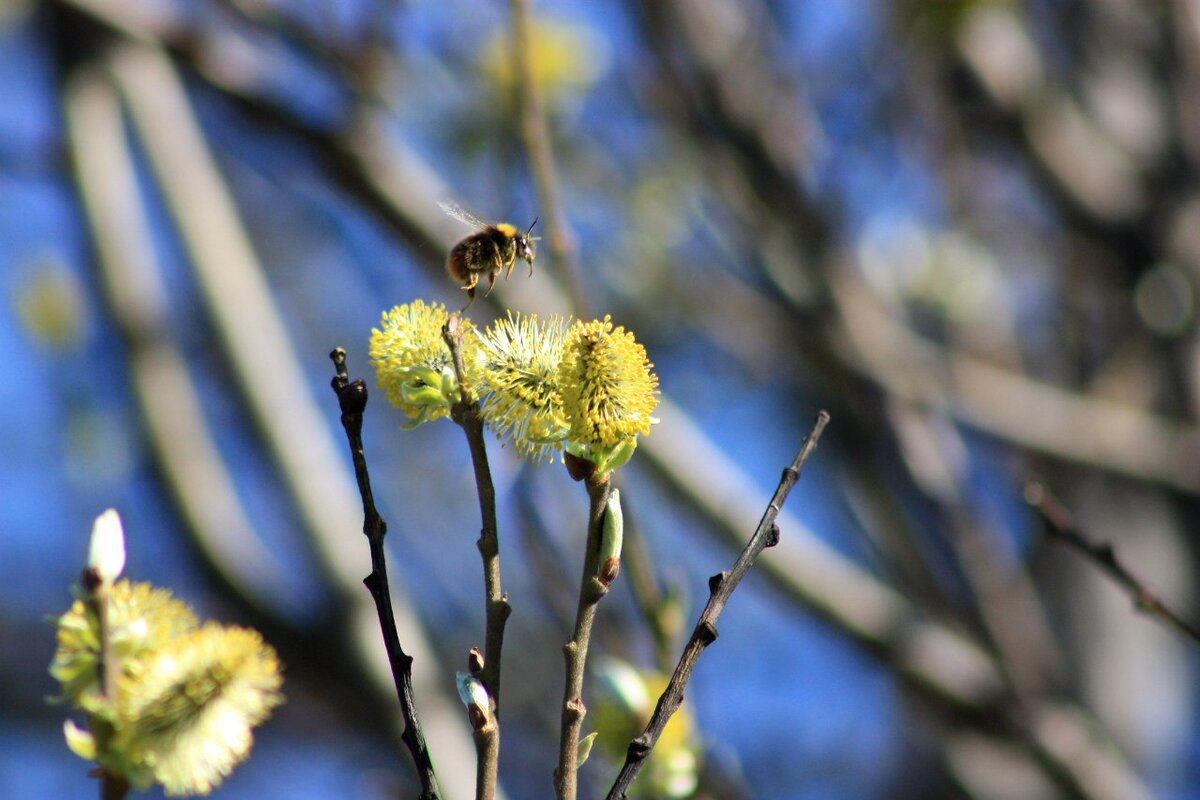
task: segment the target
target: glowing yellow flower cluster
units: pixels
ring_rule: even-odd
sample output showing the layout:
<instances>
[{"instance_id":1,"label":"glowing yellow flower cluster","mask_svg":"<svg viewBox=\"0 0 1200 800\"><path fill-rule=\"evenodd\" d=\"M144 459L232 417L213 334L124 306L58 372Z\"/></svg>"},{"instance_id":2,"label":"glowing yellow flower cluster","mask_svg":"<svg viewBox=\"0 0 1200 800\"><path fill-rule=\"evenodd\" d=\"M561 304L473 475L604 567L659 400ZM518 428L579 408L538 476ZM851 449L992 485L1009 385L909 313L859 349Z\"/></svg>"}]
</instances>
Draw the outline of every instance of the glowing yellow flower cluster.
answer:
<instances>
[{"instance_id":1,"label":"glowing yellow flower cluster","mask_svg":"<svg viewBox=\"0 0 1200 800\"><path fill-rule=\"evenodd\" d=\"M511 442L520 455L535 460L550 459L563 450L595 464L597 472L604 473L623 464L633 453L638 436L649 432L658 398L657 381L644 349L624 327L614 327L609 317L588 323L510 313L479 333L464 320L464 362L468 380L480 401L484 421L500 438ZM441 304L427 306L419 300L384 313L382 327L373 331L369 351L381 386L390 400L414 419L408 427L446 415L458 394L450 353L440 334L448 315Z\"/></svg>"},{"instance_id":2,"label":"glowing yellow flower cluster","mask_svg":"<svg viewBox=\"0 0 1200 800\"><path fill-rule=\"evenodd\" d=\"M458 394L458 386L449 349L442 337L442 329L449 318L445 306L439 303L426 305L421 299L383 312L380 328L373 329L369 344L369 357L376 371L378 386L385 391L389 401L404 411L413 421L404 427L410 428L447 415ZM469 321L463 320L464 339L473 339L474 330Z\"/></svg>"},{"instance_id":3,"label":"glowing yellow flower cluster","mask_svg":"<svg viewBox=\"0 0 1200 800\"><path fill-rule=\"evenodd\" d=\"M109 775L120 776L141 790L159 782L170 796L207 795L248 755L253 741L252 731L281 701L281 668L273 649L253 630L199 622L190 608L165 590L123 580L106 589L105 597L108 640L119 669L115 698L105 696L100 685L100 627L93 605L82 597L58 620L58 647L50 672L62 685L62 698L89 715L89 731L68 721L64 730L69 747L83 758L96 761Z\"/></svg>"},{"instance_id":4,"label":"glowing yellow flower cluster","mask_svg":"<svg viewBox=\"0 0 1200 800\"><path fill-rule=\"evenodd\" d=\"M650 433L651 413L657 404L657 378L652 372L644 349L624 327L614 327L607 315L604 320L587 323L576 322L570 330L559 375L564 389L564 404L570 411L572 421L570 435L572 441L603 447L612 447L633 436Z\"/></svg>"},{"instance_id":5,"label":"glowing yellow flower cluster","mask_svg":"<svg viewBox=\"0 0 1200 800\"><path fill-rule=\"evenodd\" d=\"M563 350L566 325L564 320L554 316L540 323L536 315L510 314L506 318L498 320L481 335L473 361L483 397L482 411L485 421L500 438L511 441L518 452L535 461L544 458L550 461L560 449L569 429L569 424L564 414L558 380L558 372Z\"/></svg>"},{"instance_id":6,"label":"glowing yellow flower cluster","mask_svg":"<svg viewBox=\"0 0 1200 800\"><path fill-rule=\"evenodd\" d=\"M207 794L249 754L253 741L252 728L262 722L280 701L281 670L273 649L266 645L256 630L223 626L210 622L154 653L128 694L130 724L124 731L134 757L148 766L169 795Z\"/></svg>"},{"instance_id":7,"label":"glowing yellow flower cluster","mask_svg":"<svg viewBox=\"0 0 1200 800\"><path fill-rule=\"evenodd\" d=\"M604 473L626 462L636 446L636 436L649 432L657 397L657 382L642 346L622 327L613 328L610 318L587 323L576 321L569 326L557 316L540 323L536 315L509 314L506 319L498 320L480 336L474 364L479 380L485 421L500 437L511 439L519 452L531 458L550 458L561 449L595 464L597 472Z\"/></svg>"}]
</instances>

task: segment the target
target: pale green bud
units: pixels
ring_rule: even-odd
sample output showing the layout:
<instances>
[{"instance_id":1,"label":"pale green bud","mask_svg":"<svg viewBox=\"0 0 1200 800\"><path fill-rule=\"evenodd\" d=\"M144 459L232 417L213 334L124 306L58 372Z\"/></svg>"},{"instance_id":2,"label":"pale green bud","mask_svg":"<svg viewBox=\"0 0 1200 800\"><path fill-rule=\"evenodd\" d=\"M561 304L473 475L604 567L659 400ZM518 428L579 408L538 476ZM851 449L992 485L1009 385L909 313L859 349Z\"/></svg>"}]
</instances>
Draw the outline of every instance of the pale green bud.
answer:
<instances>
[{"instance_id":1,"label":"pale green bud","mask_svg":"<svg viewBox=\"0 0 1200 800\"><path fill-rule=\"evenodd\" d=\"M616 578L619 572L623 537L623 515L620 502L620 491L614 487L610 492L604 516L598 572L598 578L605 586L609 586Z\"/></svg>"}]
</instances>

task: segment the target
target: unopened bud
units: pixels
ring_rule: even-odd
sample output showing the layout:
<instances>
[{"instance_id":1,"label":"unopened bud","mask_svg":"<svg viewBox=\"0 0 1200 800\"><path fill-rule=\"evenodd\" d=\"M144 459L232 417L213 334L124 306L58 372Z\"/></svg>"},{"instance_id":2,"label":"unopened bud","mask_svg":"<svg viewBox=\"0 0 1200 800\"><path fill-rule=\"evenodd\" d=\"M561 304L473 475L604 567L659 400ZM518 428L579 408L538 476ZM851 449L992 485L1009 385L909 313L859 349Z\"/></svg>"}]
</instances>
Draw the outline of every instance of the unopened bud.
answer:
<instances>
[{"instance_id":1,"label":"unopened bud","mask_svg":"<svg viewBox=\"0 0 1200 800\"><path fill-rule=\"evenodd\" d=\"M111 585L123 571L126 559L124 536L121 520L117 512L110 508L97 517L94 522L90 540L87 566L90 574L98 578L104 584Z\"/></svg>"},{"instance_id":2,"label":"unopened bud","mask_svg":"<svg viewBox=\"0 0 1200 800\"><path fill-rule=\"evenodd\" d=\"M477 678L465 672L456 672L457 687L460 698L468 710L469 719L473 729L478 731L490 723L490 698L482 682Z\"/></svg>"},{"instance_id":3,"label":"unopened bud","mask_svg":"<svg viewBox=\"0 0 1200 800\"><path fill-rule=\"evenodd\" d=\"M477 676L481 674L484 668L485 662L483 655L477 647L472 647L469 652L468 659L468 673L473 676Z\"/></svg>"},{"instance_id":4,"label":"unopened bud","mask_svg":"<svg viewBox=\"0 0 1200 800\"><path fill-rule=\"evenodd\" d=\"M620 502L620 491L614 487L610 492L604 516L597 577L604 586L608 587L616 578L620 569L620 560L623 542L623 514Z\"/></svg>"}]
</instances>

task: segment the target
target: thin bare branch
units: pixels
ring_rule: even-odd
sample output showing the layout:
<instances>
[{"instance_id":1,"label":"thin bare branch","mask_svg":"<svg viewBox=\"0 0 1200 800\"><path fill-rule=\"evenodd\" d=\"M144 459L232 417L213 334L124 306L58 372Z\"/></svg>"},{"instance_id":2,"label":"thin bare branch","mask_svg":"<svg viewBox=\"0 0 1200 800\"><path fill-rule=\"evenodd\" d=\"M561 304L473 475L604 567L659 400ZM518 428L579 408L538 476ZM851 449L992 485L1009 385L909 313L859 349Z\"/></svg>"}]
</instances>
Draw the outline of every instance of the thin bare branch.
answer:
<instances>
[{"instance_id":1,"label":"thin bare branch","mask_svg":"<svg viewBox=\"0 0 1200 800\"><path fill-rule=\"evenodd\" d=\"M460 398L451 409L451 417L465 432L471 455L481 515L481 530L477 545L482 560L485 594L485 646L480 677L489 696L491 716L489 724L475 730L477 758L476 800L490 800L495 796L498 770L500 728L499 724L501 664L504 632L511 608L501 586L500 557L495 492L486 450L483 421L477 401L467 379L463 355L463 338L460 313L451 315L443 329L443 337L450 350L460 390Z\"/></svg>"},{"instance_id":2,"label":"thin bare branch","mask_svg":"<svg viewBox=\"0 0 1200 800\"><path fill-rule=\"evenodd\" d=\"M604 519L611 490L611 482L607 473L598 481L587 480L586 484L590 503L587 540L575 623L572 638L563 647L566 675L562 713L558 765L553 778L557 800L574 800L577 794L578 751L579 737L586 710L582 697L583 682L593 623L598 605L610 588L598 576L599 560Z\"/></svg>"},{"instance_id":3,"label":"thin bare branch","mask_svg":"<svg viewBox=\"0 0 1200 800\"><path fill-rule=\"evenodd\" d=\"M1038 513L1044 524L1047 536L1074 549L1117 584L1128 594L1137 610L1159 620L1194 643L1200 644L1200 629L1171 608L1118 558L1114 546L1109 542L1092 540L1076 527L1070 511L1041 483L1031 482L1025 487L1025 499Z\"/></svg>"},{"instance_id":4,"label":"thin bare branch","mask_svg":"<svg viewBox=\"0 0 1200 800\"><path fill-rule=\"evenodd\" d=\"M330 354L337 371L330 384L338 398L342 424L345 431L352 458L364 516L363 531L368 540L373 571L363 580L374 601L404 721L404 729L401 736L411 755L422 787L421 800L435 800L439 797L436 777L417 711L412 680L412 657L403 650L397 631L388 581L384 543L387 525L375 506L362 440L362 423L368 395L365 383L360 379L350 381L347 374L345 350L339 347Z\"/></svg>"},{"instance_id":5,"label":"thin bare branch","mask_svg":"<svg viewBox=\"0 0 1200 800\"><path fill-rule=\"evenodd\" d=\"M531 29L530 0L509 0L512 13L513 45L512 51L517 79L517 104L522 134L532 170L541 207L541 217L553 262L560 272L576 316L587 317L586 299L581 282L576 247L561 207L559 184L540 87L534 78L533 61L536 46Z\"/></svg>"},{"instance_id":6,"label":"thin bare branch","mask_svg":"<svg viewBox=\"0 0 1200 800\"><path fill-rule=\"evenodd\" d=\"M623 799L653 749L670 718L683 702L683 692L702 653L718 636L716 622L732 594L764 549L778 543L781 534L776 519L791 490L798 480L802 469L815 450L822 433L830 418L827 412L820 411L813 427L793 461L784 471L779 484L755 531L730 570L714 576L709 580L710 596L667 686L664 690L647 725L641 734L630 742L625 763L607 796L609 800Z\"/></svg>"}]
</instances>

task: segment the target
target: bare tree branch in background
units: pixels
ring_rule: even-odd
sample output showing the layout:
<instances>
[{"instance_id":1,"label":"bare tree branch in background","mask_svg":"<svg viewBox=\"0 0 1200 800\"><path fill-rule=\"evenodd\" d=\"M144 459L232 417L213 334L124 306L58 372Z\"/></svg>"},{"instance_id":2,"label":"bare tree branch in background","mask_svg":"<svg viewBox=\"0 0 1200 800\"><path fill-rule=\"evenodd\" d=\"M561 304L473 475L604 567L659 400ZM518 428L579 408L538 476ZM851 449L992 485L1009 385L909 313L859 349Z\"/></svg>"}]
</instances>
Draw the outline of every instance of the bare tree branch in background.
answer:
<instances>
[{"instance_id":1,"label":"bare tree branch in background","mask_svg":"<svg viewBox=\"0 0 1200 800\"><path fill-rule=\"evenodd\" d=\"M1049 537L1071 547L1096 566L1126 592L1137 610L1158 619L1168 627L1196 643L1200 643L1200 630L1167 604L1143 582L1133 574L1117 555L1112 543L1093 541L1077 529L1068 510L1040 483L1027 484L1025 491L1026 501L1039 513Z\"/></svg>"}]
</instances>

